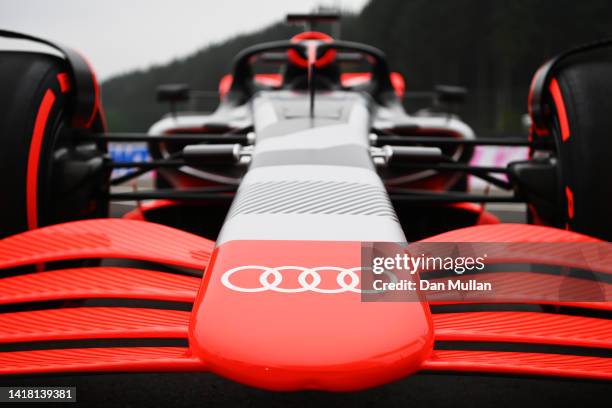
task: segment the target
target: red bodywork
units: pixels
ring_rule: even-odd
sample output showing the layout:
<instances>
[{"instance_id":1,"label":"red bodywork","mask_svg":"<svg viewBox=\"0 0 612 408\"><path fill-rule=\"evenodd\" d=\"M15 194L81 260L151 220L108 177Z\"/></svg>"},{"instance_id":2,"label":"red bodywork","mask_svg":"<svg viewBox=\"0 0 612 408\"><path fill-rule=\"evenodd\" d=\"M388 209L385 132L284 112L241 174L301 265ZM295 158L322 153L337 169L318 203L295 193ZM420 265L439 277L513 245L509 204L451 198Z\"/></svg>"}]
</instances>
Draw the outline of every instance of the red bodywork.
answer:
<instances>
[{"instance_id":1,"label":"red bodywork","mask_svg":"<svg viewBox=\"0 0 612 408\"><path fill-rule=\"evenodd\" d=\"M342 85L346 87L354 87L368 82L371 78L371 73L365 72L357 72L353 73L341 73L341 79ZM255 74L255 80L258 84L271 87L280 87L283 83L283 78L281 74L270 73L272 74ZM401 98L404 94L406 89L404 77L398 72L392 72L390 76L391 82L397 95ZM227 93L231 87L233 79L231 74L226 74L221 79L219 83L218 90L220 97L223 98Z\"/></svg>"},{"instance_id":2,"label":"red bodywork","mask_svg":"<svg viewBox=\"0 0 612 408\"><path fill-rule=\"evenodd\" d=\"M247 293L229 289L221 283L224 272L243 265L261 265L265 268L296 265L313 268L325 265L348 269L360 266L360 242L276 241L229 241L215 250L194 306L190 331L190 342L195 354L221 374L237 381L264 388L283 390L311 388L335 390L347 390L370 387L401 378L417 370L430 353L433 338L430 314L425 304L417 302L392 302L370 303L362 302L359 293L347 291L340 293L316 293L312 291L293 293L266 291ZM247 287L258 287L259 282L253 279L253 274L245 271L229 278L232 284ZM335 281L324 276L320 286L332 289ZM397 318L410 320L410 325L397 324ZM236 341L247 334L248 341ZM223 308L225 313L208 312ZM283 288L291 290L289 284Z\"/></svg>"},{"instance_id":3,"label":"red bodywork","mask_svg":"<svg viewBox=\"0 0 612 408\"><path fill-rule=\"evenodd\" d=\"M609 358L524 352L437 350L434 342L480 341L532 343L608 349L612 343L612 323L605 319L526 312L483 312L431 313L426 302L361 302L359 293L269 292L239 293L221 284L223 274L234 266L247 264L268 266L297 265L308 267L327 265L350 268L360 264L359 242L273 241L231 241L214 249L212 241L163 226L140 221L110 219L82 221L38 229L0 241L0 268L85 258L127 258L207 271L203 279L157 270L122 267L82 267L67 269L48 267L46 271L7 277L0 282L0 298L3 304L87 298L134 298L194 303L192 312L114 307L90 307L5 313L0 328L0 342L25 342L76 339L133 338L183 338L189 340L189 347L110 347L0 352L0 372L4 374L105 371L211 371L250 385L277 390L303 389L354 390L381 384L420 370L483 372L612 379L612 363ZM457 230L431 238L429 242L596 242L590 237L545 227L506 224L480 226ZM578 307L612 310L610 302L573 304ZM233 284L253 285L252 278L233 276ZM543 275L550 287L563 278L553 275ZM533 254L529 257L550 263L550 256Z\"/></svg>"}]
</instances>

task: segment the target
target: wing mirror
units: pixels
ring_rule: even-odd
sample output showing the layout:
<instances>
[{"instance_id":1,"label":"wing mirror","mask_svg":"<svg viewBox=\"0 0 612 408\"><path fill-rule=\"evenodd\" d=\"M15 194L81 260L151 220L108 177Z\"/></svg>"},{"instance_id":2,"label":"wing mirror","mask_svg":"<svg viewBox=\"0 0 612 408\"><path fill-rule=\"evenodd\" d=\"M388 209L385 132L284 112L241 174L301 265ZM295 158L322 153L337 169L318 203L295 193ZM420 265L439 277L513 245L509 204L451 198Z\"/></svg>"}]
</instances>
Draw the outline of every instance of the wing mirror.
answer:
<instances>
[{"instance_id":1,"label":"wing mirror","mask_svg":"<svg viewBox=\"0 0 612 408\"><path fill-rule=\"evenodd\" d=\"M159 85L156 90L157 102L168 102L170 106L170 110L173 116L177 115L176 114L176 104L180 102L184 102L189 100L190 94L190 87L186 84L167 84Z\"/></svg>"},{"instance_id":2,"label":"wing mirror","mask_svg":"<svg viewBox=\"0 0 612 408\"><path fill-rule=\"evenodd\" d=\"M466 88L458 86L444 85L436 85L434 88L436 99L439 104L451 105L464 103L466 99L468 93Z\"/></svg>"},{"instance_id":3,"label":"wing mirror","mask_svg":"<svg viewBox=\"0 0 612 408\"><path fill-rule=\"evenodd\" d=\"M190 87L186 84L164 84L158 86L156 91L157 97L157 102L181 102L189 100Z\"/></svg>"}]
</instances>

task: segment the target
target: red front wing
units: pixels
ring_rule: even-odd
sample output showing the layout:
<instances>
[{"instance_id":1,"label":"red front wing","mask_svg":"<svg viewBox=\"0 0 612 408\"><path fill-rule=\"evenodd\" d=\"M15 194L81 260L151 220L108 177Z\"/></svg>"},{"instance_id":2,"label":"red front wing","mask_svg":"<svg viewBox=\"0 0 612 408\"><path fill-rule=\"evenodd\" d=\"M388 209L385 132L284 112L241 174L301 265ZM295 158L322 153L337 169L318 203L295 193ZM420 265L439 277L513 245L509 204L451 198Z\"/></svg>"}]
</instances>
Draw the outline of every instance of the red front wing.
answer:
<instances>
[{"instance_id":1,"label":"red front wing","mask_svg":"<svg viewBox=\"0 0 612 408\"><path fill-rule=\"evenodd\" d=\"M165 347L145 346L121 347L61 348L0 352L0 374L120 371L211 371L246 384L274 390L308 389L351 390L379 385L421 370L556 376L601 379L612 379L612 359L602 357L532 352L438 349L439 342L453 345L457 342L529 343L609 350L612 346L612 321L605 319L547 313L511 311L432 313L426 302L362 302L359 293L349 290L326 293L309 290L297 292L267 291L243 292L230 289L223 281L242 284L224 272L248 262L268 267L297 266L313 268L326 264L345 270L360 265L359 243L303 241L230 241L217 247L209 240L159 225L139 221L107 219L76 222L34 230L0 241L0 269L32 265L42 271L9 276L0 280L0 302L5 305L77 299L141 299L193 304L192 311L126 307L69 307L4 313L0 325L0 342L40 344L61 340L122 339L185 339L187 347ZM525 225L488 225L457 230L428 240L445 242L582 242L595 240L572 232ZM118 266L63 268L57 261L96 258L148 261L147 268ZM550 291L566 276L525 274L524 284ZM551 305L568 305L588 309L612 310L611 302L566 303L551 301ZM205 270L204 279L173 273L171 268ZM560 258L559 265L576 262ZM610 289L606 283L606 300Z\"/></svg>"}]
</instances>

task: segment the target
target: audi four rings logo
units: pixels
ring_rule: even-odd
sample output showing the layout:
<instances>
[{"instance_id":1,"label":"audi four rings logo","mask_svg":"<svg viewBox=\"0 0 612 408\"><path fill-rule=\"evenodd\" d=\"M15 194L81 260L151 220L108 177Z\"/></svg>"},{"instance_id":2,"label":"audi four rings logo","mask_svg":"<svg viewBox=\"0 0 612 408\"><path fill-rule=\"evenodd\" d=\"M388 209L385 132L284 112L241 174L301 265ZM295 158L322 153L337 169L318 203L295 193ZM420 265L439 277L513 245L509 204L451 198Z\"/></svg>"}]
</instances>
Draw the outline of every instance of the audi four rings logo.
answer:
<instances>
[{"instance_id":1,"label":"audi four rings logo","mask_svg":"<svg viewBox=\"0 0 612 408\"><path fill-rule=\"evenodd\" d=\"M361 267L345 268L330 266L323 266L311 268L296 266L269 267L254 265L246 265L233 268L225 272L222 276L221 280L224 286L234 291L251 293L267 291L271 291L285 293L297 293L309 291L319 293L333 294L335 293L350 292L361 293L363 290L359 289L360 277L356 272L361 270ZM235 274L259 273L259 286L251 287L243 287L232 283L231 279ZM297 287L288 288L281 287L283 280L285 271L298 271L297 282ZM322 274L327 273L335 273L337 287L327 288L320 287L322 280Z\"/></svg>"}]
</instances>

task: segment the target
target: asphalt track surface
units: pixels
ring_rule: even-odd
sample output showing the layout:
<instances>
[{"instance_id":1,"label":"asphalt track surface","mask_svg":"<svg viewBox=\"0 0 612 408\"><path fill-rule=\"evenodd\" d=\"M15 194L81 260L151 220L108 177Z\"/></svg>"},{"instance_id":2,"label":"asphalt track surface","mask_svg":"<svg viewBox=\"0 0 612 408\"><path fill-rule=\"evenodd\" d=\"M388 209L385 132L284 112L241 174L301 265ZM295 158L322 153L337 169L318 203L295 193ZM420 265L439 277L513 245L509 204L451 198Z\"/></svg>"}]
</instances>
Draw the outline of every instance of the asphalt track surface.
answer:
<instances>
[{"instance_id":1,"label":"asphalt track surface","mask_svg":"<svg viewBox=\"0 0 612 408\"><path fill-rule=\"evenodd\" d=\"M568 407L608 406L612 393L612 383L604 382L533 377L523 378L503 376L439 374L417 374L393 383L363 391L347 393L335 393L310 391L294 392L270 392L241 385L209 373L147 373L139 374L128 373L122 374L66 375L0 378L0 386L77 386L77 403L57 404L44 402L43 407L63 406L74 407L229 407L239 406L272 408L277 407L401 407L405 408L424 407ZM524 206L514 205L492 205L487 209L496 214L505 222L525 222ZM119 216L133 206L129 204L118 204L113 206L113 216ZM42 405L20 403L11 405L21 407Z\"/></svg>"},{"instance_id":2,"label":"asphalt track surface","mask_svg":"<svg viewBox=\"0 0 612 408\"><path fill-rule=\"evenodd\" d=\"M180 373L176 374L104 374L89 376L42 377L38 378L2 380L0 385L25 386L77 386L77 403L58 404L44 403L42 407L60 406L75 407L264 407L320 407L334 406L338 408L353 407L497 407L570 407L609 406L612 384L602 382L583 382L558 379L524 378L465 375L418 374L396 382L372 389L353 393L305 392L293 392L277 393L247 387L221 378L213 374ZM28 404L12 404L23 408Z\"/></svg>"}]
</instances>

